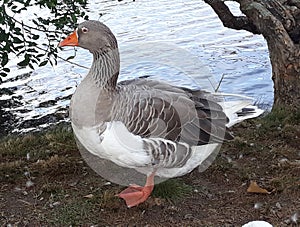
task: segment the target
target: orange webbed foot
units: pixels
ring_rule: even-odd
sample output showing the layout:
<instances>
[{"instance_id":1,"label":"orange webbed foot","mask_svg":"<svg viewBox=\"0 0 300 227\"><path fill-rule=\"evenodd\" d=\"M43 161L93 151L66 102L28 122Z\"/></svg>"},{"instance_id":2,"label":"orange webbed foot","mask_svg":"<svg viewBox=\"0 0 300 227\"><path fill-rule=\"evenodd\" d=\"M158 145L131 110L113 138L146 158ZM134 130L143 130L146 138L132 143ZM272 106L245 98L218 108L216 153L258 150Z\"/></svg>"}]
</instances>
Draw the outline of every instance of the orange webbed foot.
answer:
<instances>
[{"instance_id":1,"label":"orange webbed foot","mask_svg":"<svg viewBox=\"0 0 300 227\"><path fill-rule=\"evenodd\" d=\"M146 183L144 187L138 186L140 185L134 185L136 184L131 185L120 193L117 196L125 200L127 207L130 208L138 205L142 203L147 200L147 199L150 195L152 193L154 186L154 173L152 173L147 179Z\"/></svg>"}]
</instances>

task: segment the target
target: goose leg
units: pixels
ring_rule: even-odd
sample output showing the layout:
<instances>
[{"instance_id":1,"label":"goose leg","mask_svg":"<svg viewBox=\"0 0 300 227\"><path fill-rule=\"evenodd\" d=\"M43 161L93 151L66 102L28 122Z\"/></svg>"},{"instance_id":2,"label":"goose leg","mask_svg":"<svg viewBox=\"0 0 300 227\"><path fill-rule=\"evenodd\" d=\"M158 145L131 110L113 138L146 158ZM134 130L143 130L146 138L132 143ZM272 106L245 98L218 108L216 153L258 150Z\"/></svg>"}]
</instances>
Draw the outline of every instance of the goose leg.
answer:
<instances>
[{"instance_id":1,"label":"goose leg","mask_svg":"<svg viewBox=\"0 0 300 227\"><path fill-rule=\"evenodd\" d=\"M146 183L144 187L137 185L133 184L131 185L127 188L117 195L118 197L124 199L128 208L139 205L141 203L142 203L147 200L148 196L149 197L153 190L154 186L154 180L155 172L152 173L152 174L147 177Z\"/></svg>"}]
</instances>

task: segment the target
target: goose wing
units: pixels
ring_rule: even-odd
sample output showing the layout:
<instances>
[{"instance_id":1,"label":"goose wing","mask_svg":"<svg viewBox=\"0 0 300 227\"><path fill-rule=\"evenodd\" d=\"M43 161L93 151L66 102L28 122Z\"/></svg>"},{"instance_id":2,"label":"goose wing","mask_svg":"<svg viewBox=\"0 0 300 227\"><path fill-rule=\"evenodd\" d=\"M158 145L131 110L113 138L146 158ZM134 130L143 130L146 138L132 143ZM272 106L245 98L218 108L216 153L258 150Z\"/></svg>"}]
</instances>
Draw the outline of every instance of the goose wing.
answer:
<instances>
[{"instance_id":1,"label":"goose wing","mask_svg":"<svg viewBox=\"0 0 300 227\"><path fill-rule=\"evenodd\" d=\"M228 132L226 126L228 119L220 105L216 101L209 99L206 92L195 91L172 86L162 82L142 78L124 82L119 85L126 83L120 93L120 101L115 103L114 112L118 114L115 118L124 122L129 131L144 138L155 137L162 138L174 141L180 141L191 145L201 145L211 143L220 143L226 140L232 139L232 137Z\"/></svg>"},{"instance_id":2,"label":"goose wing","mask_svg":"<svg viewBox=\"0 0 300 227\"><path fill-rule=\"evenodd\" d=\"M192 91L171 86L161 82L144 79L137 79L119 84L119 91L112 108L113 115L112 117L114 121L123 122L129 132L142 138L143 149L151 158L151 165L167 168L178 168L184 166L191 157L194 150L193 147L215 143L220 143L225 140L233 138L226 130L226 124L228 120L220 105L213 101L206 99L204 95L195 96ZM198 148L196 152L202 152ZM206 148L205 152L214 152L206 150ZM208 157L208 155L203 155L203 157ZM199 164L204 160L199 160Z\"/></svg>"}]
</instances>

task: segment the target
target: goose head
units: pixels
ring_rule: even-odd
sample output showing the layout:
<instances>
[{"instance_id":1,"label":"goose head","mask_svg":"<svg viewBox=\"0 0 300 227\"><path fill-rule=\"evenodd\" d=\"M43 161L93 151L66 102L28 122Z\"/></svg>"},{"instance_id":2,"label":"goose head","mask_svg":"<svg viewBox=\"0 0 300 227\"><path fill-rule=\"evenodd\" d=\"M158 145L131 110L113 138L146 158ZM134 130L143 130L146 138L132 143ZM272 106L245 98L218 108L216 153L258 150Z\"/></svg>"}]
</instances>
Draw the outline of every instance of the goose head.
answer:
<instances>
[{"instance_id":1,"label":"goose head","mask_svg":"<svg viewBox=\"0 0 300 227\"><path fill-rule=\"evenodd\" d=\"M74 32L65 39L59 43L59 47L68 46L78 46L88 50L92 53L99 52L106 52L110 50L115 50L118 48L117 41L115 37L111 31L107 26L100 22L95 20L89 20L80 24Z\"/></svg>"},{"instance_id":2,"label":"goose head","mask_svg":"<svg viewBox=\"0 0 300 227\"><path fill-rule=\"evenodd\" d=\"M74 32L58 44L60 47L69 46L76 46L81 47L90 51L93 55L93 62L87 77L94 79L96 86L108 89L113 89L116 87L117 79L119 74L120 66L120 60L118 48L117 41L113 33L107 26L100 22L95 20L90 20L84 22L80 24Z\"/></svg>"}]
</instances>

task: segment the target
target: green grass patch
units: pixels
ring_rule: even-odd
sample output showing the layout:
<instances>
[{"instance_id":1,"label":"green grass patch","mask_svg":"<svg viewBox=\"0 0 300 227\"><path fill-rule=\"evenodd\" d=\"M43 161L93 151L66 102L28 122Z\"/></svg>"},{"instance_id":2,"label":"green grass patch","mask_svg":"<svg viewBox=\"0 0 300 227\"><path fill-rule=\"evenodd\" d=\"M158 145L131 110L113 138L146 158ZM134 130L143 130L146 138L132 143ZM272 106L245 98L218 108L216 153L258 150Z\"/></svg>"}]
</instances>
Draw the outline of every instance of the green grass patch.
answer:
<instances>
[{"instance_id":1,"label":"green grass patch","mask_svg":"<svg viewBox=\"0 0 300 227\"><path fill-rule=\"evenodd\" d=\"M182 180L178 179L168 179L168 180L156 185L155 186L152 195L155 197L157 197L165 199L170 200L173 202L174 202L184 197L192 192L192 186L185 184Z\"/></svg>"},{"instance_id":2,"label":"green grass patch","mask_svg":"<svg viewBox=\"0 0 300 227\"><path fill-rule=\"evenodd\" d=\"M66 126L58 126L54 128L43 132L34 133L26 135L16 136L10 136L5 138L0 141L0 159L4 159L9 160L13 159L15 160L19 158L24 159L28 158L36 162L39 159L43 159L57 153L62 153L62 151L73 149L73 150L77 149L72 130Z\"/></svg>"},{"instance_id":3,"label":"green grass patch","mask_svg":"<svg viewBox=\"0 0 300 227\"><path fill-rule=\"evenodd\" d=\"M271 129L276 128L280 126L283 126L287 124L299 124L300 122L300 108L297 110L293 110L285 108L281 108L277 107L279 108L273 108L271 112L267 114L262 118L260 118L260 121L263 127L261 128L266 129Z\"/></svg>"},{"instance_id":4,"label":"green grass patch","mask_svg":"<svg viewBox=\"0 0 300 227\"><path fill-rule=\"evenodd\" d=\"M99 207L98 205L94 203L87 199L85 200L79 199L81 200L75 200L74 198L74 200L60 204L59 206L55 207L48 213L47 217L49 224L53 224L61 226L78 226L84 224L90 224L92 225L95 220L99 221L99 217L96 217L96 213L98 214L97 216L100 214Z\"/></svg>"},{"instance_id":5,"label":"green grass patch","mask_svg":"<svg viewBox=\"0 0 300 227\"><path fill-rule=\"evenodd\" d=\"M39 170L47 168L51 170L63 170L67 168L62 168L60 167L73 166L73 159L69 153L77 152L77 148L73 134L73 133L69 126L55 126L57 127L40 132L17 136L9 136L0 140L0 180L2 181L11 182L22 177L24 172L29 170L34 172L38 167L37 174L41 174Z\"/></svg>"}]
</instances>

